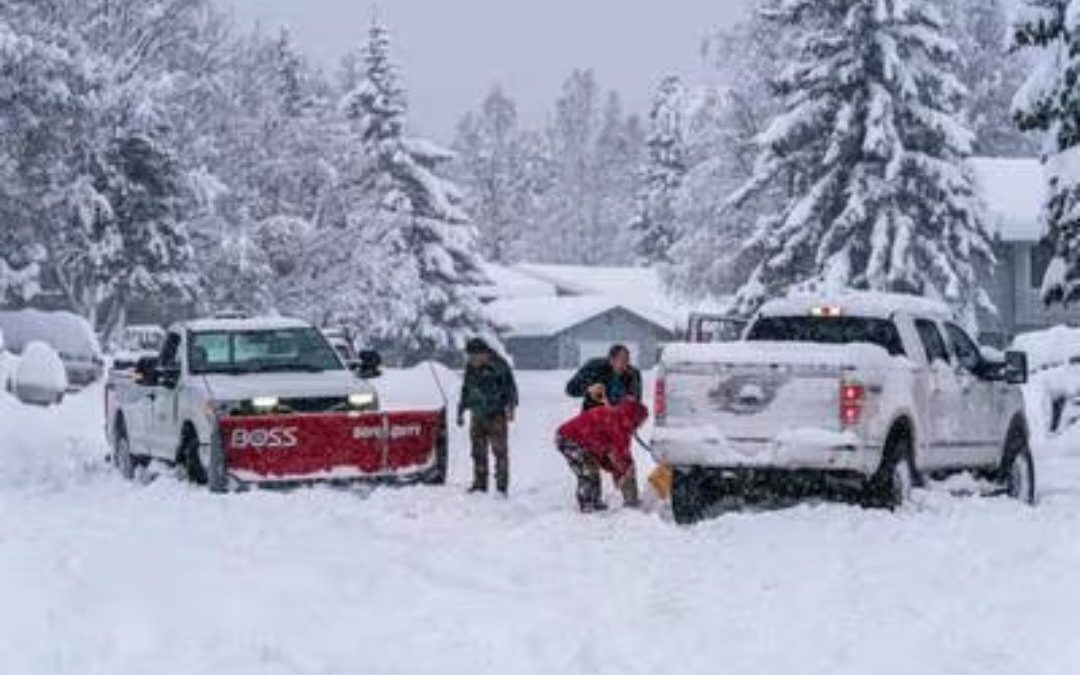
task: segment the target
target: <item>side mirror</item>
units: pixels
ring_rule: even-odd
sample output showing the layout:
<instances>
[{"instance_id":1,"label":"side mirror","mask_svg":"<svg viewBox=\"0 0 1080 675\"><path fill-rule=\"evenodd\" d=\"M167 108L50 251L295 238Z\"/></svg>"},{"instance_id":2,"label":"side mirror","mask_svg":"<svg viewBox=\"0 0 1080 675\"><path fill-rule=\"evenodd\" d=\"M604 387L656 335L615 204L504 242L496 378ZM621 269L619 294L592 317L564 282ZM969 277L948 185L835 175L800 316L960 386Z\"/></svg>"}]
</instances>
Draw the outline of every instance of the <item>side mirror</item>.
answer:
<instances>
[{"instance_id":1,"label":"side mirror","mask_svg":"<svg viewBox=\"0 0 1080 675\"><path fill-rule=\"evenodd\" d=\"M157 382L157 367L158 361L157 357L143 357L138 359L134 367L133 380L136 384L143 386L155 386Z\"/></svg>"},{"instance_id":2,"label":"side mirror","mask_svg":"<svg viewBox=\"0 0 1080 675\"><path fill-rule=\"evenodd\" d=\"M1009 351L1005 353L1005 361L1003 375L1004 380L1010 384L1026 384L1028 381L1028 362L1027 353L1020 351Z\"/></svg>"},{"instance_id":3,"label":"side mirror","mask_svg":"<svg viewBox=\"0 0 1080 675\"><path fill-rule=\"evenodd\" d=\"M155 371L156 384L168 389L174 389L178 385L181 374L181 369L177 366L172 366L163 368L159 366Z\"/></svg>"},{"instance_id":4,"label":"side mirror","mask_svg":"<svg viewBox=\"0 0 1080 675\"><path fill-rule=\"evenodd\" d=\"M381 371L382 361L381 356L377 351L371 350L363 350L358 354L358 359L350 364L350 368L361 378L366 379L374 379L381 376Z\"/></svg>"}]
</instances>

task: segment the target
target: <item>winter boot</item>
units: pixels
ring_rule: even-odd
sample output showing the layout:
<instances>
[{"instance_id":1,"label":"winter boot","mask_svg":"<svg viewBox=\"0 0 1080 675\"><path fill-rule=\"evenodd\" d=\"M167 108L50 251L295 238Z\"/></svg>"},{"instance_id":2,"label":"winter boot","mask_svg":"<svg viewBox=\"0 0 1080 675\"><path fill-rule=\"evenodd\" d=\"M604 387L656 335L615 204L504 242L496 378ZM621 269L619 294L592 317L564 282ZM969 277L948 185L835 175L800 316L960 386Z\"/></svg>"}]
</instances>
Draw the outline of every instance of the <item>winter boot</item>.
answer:
<instances>
[{"instance_id":1,"label":"winter boot","mask_svg":"<svg viewBox=\"0 0 1080 675\"><path fill-rule=\"evenodd\" d=\"M618 485L623 497L623 503L626 508L640 508L641 504L636 477L636 471L632 468Z\"/></svg>"}]
</instances>

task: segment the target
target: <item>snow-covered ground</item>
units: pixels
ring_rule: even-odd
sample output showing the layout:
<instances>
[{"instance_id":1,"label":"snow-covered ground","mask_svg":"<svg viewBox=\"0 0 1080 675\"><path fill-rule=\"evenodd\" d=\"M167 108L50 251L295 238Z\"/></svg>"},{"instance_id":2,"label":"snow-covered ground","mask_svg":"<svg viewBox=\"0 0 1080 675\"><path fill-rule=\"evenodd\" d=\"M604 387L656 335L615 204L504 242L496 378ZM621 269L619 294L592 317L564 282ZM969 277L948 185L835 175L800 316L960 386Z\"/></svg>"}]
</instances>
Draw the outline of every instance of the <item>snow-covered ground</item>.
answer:
<instances>
[{"instance_id":1,"label":"snow-covered ground","mask_svg":"<svg viewBox=\"0 0 1080 675\"><path fill-rule=\"evenodd\" d=\"M840 505L806 505L782 511L730 515L689 529L676 528L661 515L617 510L602 517L581 517L573 509L572 480L551 443L552 428L576 407L561 395L563 374L524 373L519 377L524 403L513 437L513 494L509 502L464 495L470 464L462 435L453 436L451 484L443 488L385 489L366 496L326 489L214 496L163 477L147 487L125 483L107 469L100 413L101 391L92 387L53 411L19 407L8 395L0 396L0 672L23 675L90 674L600 673L876 674L1057 674L1074 672L1080 656L1074 621L1080 602L1080 460L1064 456L1065 441L1039 455L1042 503L1034 510L1004 499L961 498L939 491L921 492L913 505L896 515ZM435 396L427 371L391 374L383 384L389 402L431 402Z\"/></svg>"}]
</instances>

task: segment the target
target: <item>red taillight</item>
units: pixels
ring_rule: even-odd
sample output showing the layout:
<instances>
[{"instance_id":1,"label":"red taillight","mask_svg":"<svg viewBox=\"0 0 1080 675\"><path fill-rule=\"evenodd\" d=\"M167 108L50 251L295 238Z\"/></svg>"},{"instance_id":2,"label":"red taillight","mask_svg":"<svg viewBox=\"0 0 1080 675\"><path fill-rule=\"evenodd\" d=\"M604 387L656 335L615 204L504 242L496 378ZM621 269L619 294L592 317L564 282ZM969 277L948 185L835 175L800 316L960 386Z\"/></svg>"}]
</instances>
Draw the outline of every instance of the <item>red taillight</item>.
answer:
<instances>
[{"instance_id":1,"label":"red taillight","mask_svg":"<svg viewBox=\"0 0 1080 675\"><path fill-rule=\"evenodd\" d=\"M654 401L655 415L658 419L666 416L666 383L663 376L659 376L655 381L654 396Z\"/></svg>"},{"instance_id":2,"label":"red taillight","mask_svg":"<svg viewBox=\"0 0 1080 675\"><path fill-rule=\"evenodd\" d=\"M865 400L865 389L862 385L845 383L841 385L840 396L840 421L842 427L849 427L857 425L861 419L862 411Z\"/></svg>"}]
</instances>

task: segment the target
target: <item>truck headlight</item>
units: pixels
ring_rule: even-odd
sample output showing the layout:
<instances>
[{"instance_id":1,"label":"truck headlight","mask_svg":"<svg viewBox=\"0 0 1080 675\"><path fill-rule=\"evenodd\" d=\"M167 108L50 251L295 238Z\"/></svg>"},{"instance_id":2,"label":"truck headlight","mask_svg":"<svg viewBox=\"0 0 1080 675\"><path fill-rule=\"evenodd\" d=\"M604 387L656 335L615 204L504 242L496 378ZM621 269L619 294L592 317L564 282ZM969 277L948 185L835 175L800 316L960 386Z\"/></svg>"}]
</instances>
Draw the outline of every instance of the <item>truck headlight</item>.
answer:
<instances>
[{"instance_id":1,"label":"truck headlight","mask_svg":"<svg viewBox=\"0 0 1080 675\"><path fill-rule=\"evenodd\" d=\"M368 392L364 392L362 393L356 393L348 395L348 402L350 407L356 409L362 409L375 407L376 399L375 394Z\"/></svg>"},{"instance_id":2,"label":"truck headlight","mask_svg":"<svg viewBox=\"0 0 1080 675\"><path fill-rule=\"evenodd\" d=\"M272 410L278 406L280 400L276 397L254 397L251 402L253 408L259 411L265 411Z\"/></svg>"}]
</instances>

